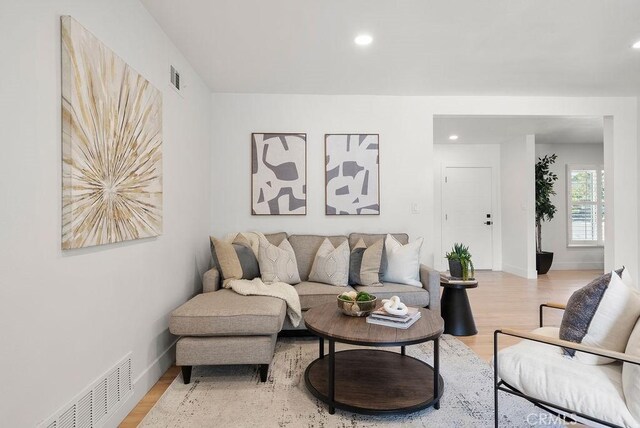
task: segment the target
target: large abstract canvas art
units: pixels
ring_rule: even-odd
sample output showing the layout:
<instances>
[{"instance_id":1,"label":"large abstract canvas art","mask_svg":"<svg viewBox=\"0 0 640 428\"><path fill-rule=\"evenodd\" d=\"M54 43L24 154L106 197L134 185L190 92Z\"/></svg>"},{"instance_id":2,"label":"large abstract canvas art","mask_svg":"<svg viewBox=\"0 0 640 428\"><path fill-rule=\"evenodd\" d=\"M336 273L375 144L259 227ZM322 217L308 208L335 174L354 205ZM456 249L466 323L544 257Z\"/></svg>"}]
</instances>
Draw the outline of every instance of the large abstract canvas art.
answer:
<instances>
[{"instance_id":1,"label":"large abstract canvas art","mask_svg":"<svg viewBox=\"0 0 640 428\"><path fill-rule=\"evenodd\" d=\"M71 249L155 236L162 233L162 97L159 91L70 16L61 18L62 56L62 155L63 159L62 198L62 249Z\"/></svg>"},{"instance_id":2,"label":"large abstract canvas art","mask_svg":"<svg viewBox=\"0 0 640 428\"><path fill-rule=\"evenodd\" d=\"M379 134L326 134L325 139L325 155L326 215L376 215L380 214L379 191Z\"/></svg>"},{"instance_id":3,"label":"large abstract canvas art","mask_svg":"<svg viewBox=\"0 0 640 428\"><path fill-rule=\"evenodd\" d=\"M251 149L252 189L251 195L252 215L306 215L306 134L282 133L252 133Z\"/></svg>"}]
</instances>

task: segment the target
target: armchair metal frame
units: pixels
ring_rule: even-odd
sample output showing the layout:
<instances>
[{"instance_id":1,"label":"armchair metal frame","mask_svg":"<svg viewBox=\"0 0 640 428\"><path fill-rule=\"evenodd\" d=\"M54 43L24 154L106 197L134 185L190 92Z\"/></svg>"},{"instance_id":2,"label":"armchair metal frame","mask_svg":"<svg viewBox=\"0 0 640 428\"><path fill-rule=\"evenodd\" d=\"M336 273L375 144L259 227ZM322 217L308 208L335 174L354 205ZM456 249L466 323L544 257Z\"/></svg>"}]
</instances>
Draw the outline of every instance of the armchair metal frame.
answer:
<instances>
[{"instance_id":1,"label":"armchair metal frame","mask_svg":"<svg viewBox=\"0 0 640 428\"><path fill-rule=\"evenodd\" d=\"M599 419L595 417L571 410L552 403L529 396L519 391L499 378L498 373L499 362L498 353L498 343L499 335L503 335L574 350L589 354L610 358L615 360L640 366L640 357L633 356L618 352L597 348L527 332L508 329L500 329L494 331L494 419L495 427L499 427L499 390L525 399L538 407L567 422L574 422L574 417L578 417L610 427L619 428L619 426ZM544 324L543 315L545 308L564 310L566 306L562 304L553 303L541 304L539 310L541 328Z\"/></svg>"}]
</instances>

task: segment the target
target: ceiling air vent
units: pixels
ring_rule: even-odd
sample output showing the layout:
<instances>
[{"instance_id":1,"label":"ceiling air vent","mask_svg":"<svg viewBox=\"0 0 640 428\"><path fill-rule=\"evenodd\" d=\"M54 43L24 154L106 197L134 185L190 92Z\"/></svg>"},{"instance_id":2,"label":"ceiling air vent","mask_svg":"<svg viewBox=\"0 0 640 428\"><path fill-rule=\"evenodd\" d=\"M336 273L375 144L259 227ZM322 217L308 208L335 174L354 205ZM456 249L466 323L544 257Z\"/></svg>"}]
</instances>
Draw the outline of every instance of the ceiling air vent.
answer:
<instances>
[{"instance_id":1,"label":"ceiling air vent","mask_svg":"<svg viewBox=\"0 0 640 428\"><path fill-rule=\"evenodd\" d=\"M181 79L180 73L174 66L170 66L170 79L171 85L178 91L182 90L181 89L181 82L180 77Z\"/></svg>"},{"instance_id":2,"label":"ceiling air vent","mask_svg":"<svg viewBox=\"0 0 640 428\"><path fill-rule=\"evenodd\" d=\"M101 376L92 384L79 394L69 403L58 411L48 419L38 426L45 428L95 428L103 426L109 418L133 393L133 387L131 369L131 354L129 353L113 367Z\"/></svg>"}]
</instances>

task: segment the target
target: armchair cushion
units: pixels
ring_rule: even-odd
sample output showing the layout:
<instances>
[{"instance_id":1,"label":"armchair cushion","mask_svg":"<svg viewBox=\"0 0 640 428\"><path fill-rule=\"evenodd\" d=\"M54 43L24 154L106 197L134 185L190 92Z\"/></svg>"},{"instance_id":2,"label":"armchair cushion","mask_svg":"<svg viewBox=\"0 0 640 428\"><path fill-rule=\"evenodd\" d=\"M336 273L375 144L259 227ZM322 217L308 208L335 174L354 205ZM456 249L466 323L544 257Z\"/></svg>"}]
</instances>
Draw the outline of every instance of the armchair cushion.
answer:
<instances>
[{"instance_id":1,"label":"armchair cushion","mask_svg":"<svg viewBox=\"0 0 640 428\"><path fill-rule=\"evenodd\" d=\"M622 378L623 388L627 405L630 411L635 418L640 421L640 366L625 362L623 366ZM640 357L640 319L639 319L629 339L625 353L634 356Z\"/></svg>"},{"instance_id":2,"label":"armchair cushion","mask_svg":"<svg viewBox=\"0 0 640 428\"><path fill-rule=\"evenodd\" d=\"M584 365L577 360L565 357L561 348L546 344L526 340L498 352L499 377L512 387L529 396L621 426L630 427L640 427L640 423L630 412L625 401L622 385L622 368L620 364L595 365ZM559 328L545 327L536 330L532 333L557 339L559 335Z\"/></svg>"}]
</instances>

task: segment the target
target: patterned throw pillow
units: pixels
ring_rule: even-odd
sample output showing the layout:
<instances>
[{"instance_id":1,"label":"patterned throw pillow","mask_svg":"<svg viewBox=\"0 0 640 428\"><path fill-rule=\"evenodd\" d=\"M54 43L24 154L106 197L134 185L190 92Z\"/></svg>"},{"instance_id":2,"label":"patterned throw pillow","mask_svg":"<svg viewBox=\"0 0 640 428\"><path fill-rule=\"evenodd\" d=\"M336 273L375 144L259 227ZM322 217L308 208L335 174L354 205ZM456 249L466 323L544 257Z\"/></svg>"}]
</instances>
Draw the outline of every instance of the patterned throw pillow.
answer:
<instances>
[{"instance_id":1,"label":"patterned throw pillow","mask_svg":"<svg viewBox=\"0 0 640 428\"><path fill-rule=\"evenodd\" d=\"M235 240L231 243L210 237L211 245L211 250L214 263L220 274L224 288L228 288L229 281L235 279L253 279L260 276L259 265L256 257L248 242L239 234Z\"/></svg>"},{"instance_id":2,"label":"patterned throw pillow","mask_svg":"<svg viewBox=\"0 0 640 428\"><path fill-rule=\"evenodd\" d=\"M349 244L346 240L335 249L329 239L325 238L317 252L315 257L309 277L309 281L318 282L338 286L348 286L349 270L350 259Z\"/></svg>"},{"instance_id":3,"label":"patterned throw pillow","mask_svg":"<svg viewBox=\"0 0 640 428\"><path fill-rule=\"evenodd\" d=\"M262 279L265 283L282 282L290 284L296 284L301 281L298 269L295 253L289 242L286 238L277 246L270 243L265 239L260 239L258 258Z\"/></svg>"},{"instance_id":4,"label":"patterned throw pillow","mask_svg":"<svg viewBox=\"0 0 640 428\"><path fill-rule=\"evenodd\" d=\"M389 234L385 238L385 250L387 261L387 266L383 277L385 282L388 282L411 285L417 287L422 287L420 280L420 250L423 243L423 238L418 239L403 246L396 238Z\"/></svg>"},{"instance_id":5,"label":"patterned throw pillow","mask_svg":"<svg viewBox=\"0 0 640 428\"><path fill-rule=\"evenodd\" d=\"M383 273L384 259L383 261L384 251L384 240L380 239L368 247L361 238L351 251L349 275L349 281L351 285L374 286L382 286L381 280Z\"/></svg>"},{"instance_id":6,"label":"patterned throw pillow","mask_svg":"<svg viewBox=\"0 0 640 428\"><path fill-rule=\"evenodd\" d=\"M620 352L624 352L633 329L640 314L640 293L624 283L620 276L624 269L603 275L576 292L569 299L562 321L560 329L560 339L591 346ZM575 356L581 362L585 364L607 364L614 361L608 358L587 354L564 348L565 355Z\"/></svg>"}]
</instances>

